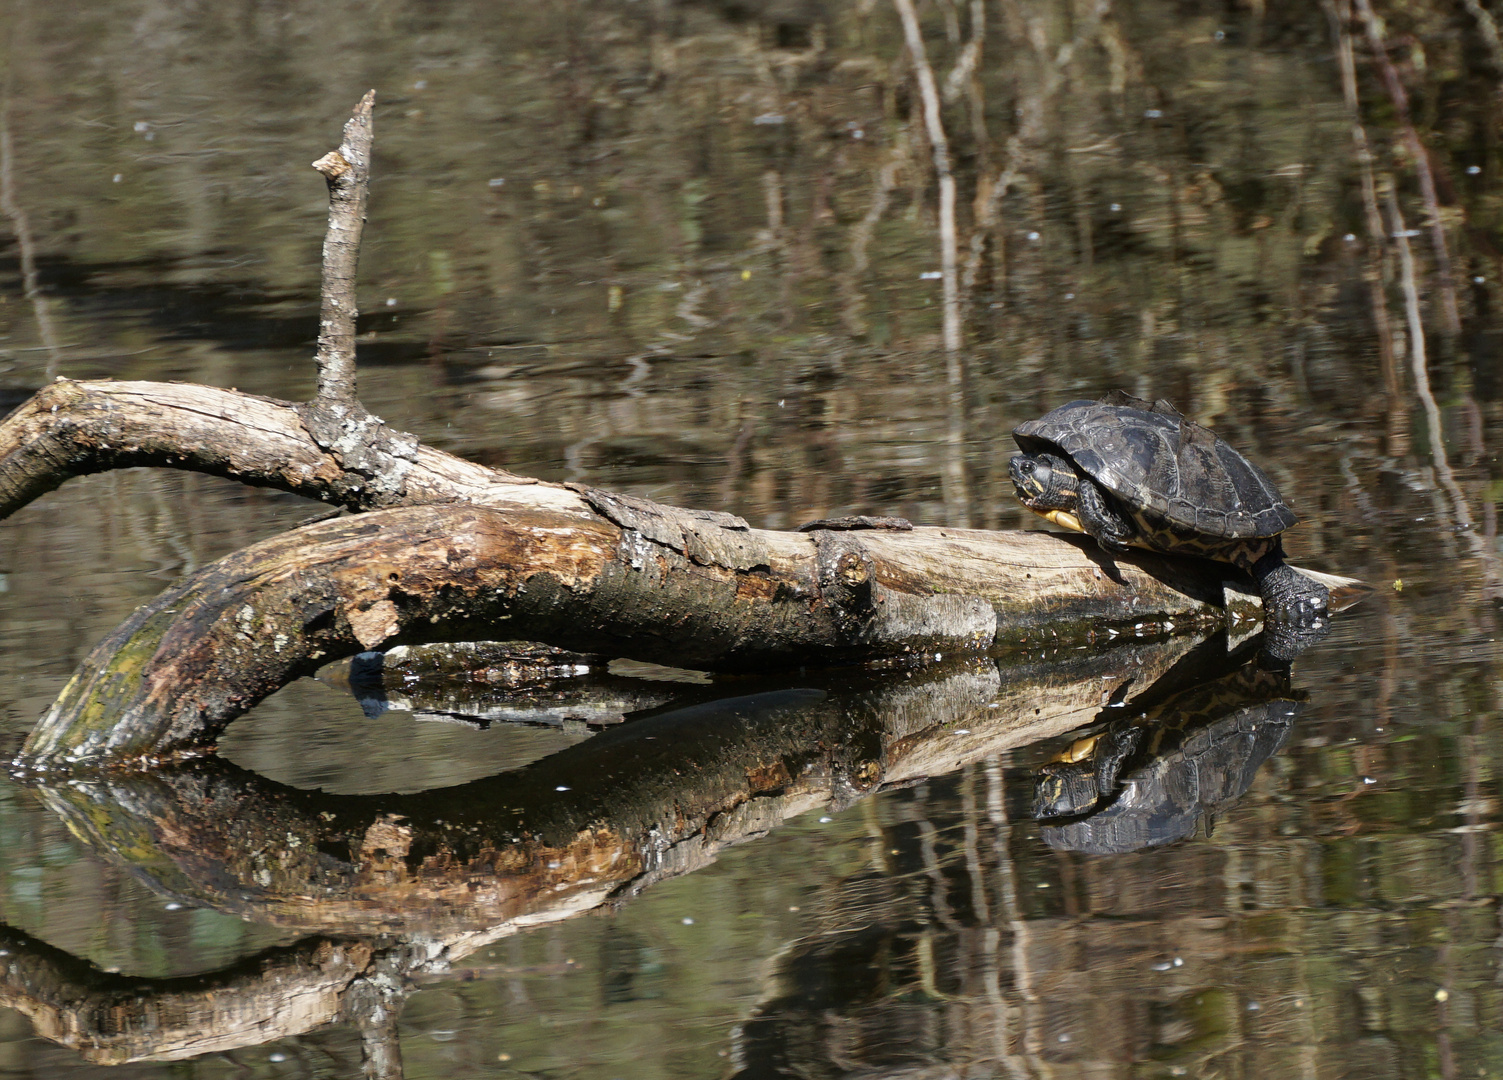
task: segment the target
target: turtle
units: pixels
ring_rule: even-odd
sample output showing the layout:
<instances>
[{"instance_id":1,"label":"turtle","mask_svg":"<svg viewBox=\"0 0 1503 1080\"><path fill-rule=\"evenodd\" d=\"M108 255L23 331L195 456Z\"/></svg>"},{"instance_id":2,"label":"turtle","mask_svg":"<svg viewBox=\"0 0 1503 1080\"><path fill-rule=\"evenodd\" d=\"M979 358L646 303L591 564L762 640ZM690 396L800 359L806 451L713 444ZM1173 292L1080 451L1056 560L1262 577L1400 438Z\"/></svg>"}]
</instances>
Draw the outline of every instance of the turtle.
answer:
<instances>
[{"instance_id":1,"label":"turtle","mask_svg":"<svg viewBox=\"0 0 1503 1080\"><path fill-rule=\"evenodd\" d=\"M1186 418L1167 401L1150 402L1116 390L1097 401L1075 400L1018 426L1012 434L1021 451L1010 461L1010 476L1023 505L1058 525L1090 536L1108 552L1121 553L1134 546L1176 556L1197 556L1231 564L1248 573L1257 584L1263 600L1265 627L1287 634L1320 631L1325 627L1330 598L1325 586L1285 564L1281 534L1299 521L1266 474L1208 429Z\"/></svg>"}]
</instances>

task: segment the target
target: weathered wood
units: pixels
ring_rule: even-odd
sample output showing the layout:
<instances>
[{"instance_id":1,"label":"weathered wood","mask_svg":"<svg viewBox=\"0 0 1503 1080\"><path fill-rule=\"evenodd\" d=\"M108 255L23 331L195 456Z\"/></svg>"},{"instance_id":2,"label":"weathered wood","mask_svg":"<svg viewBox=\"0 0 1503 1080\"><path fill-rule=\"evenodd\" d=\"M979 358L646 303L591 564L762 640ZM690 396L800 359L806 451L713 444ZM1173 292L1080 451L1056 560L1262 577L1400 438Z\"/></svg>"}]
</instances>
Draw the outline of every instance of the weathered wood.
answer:
<instances>
[{"instance_id":1,"label":"weathered wood","mask_svg":"<svg viewBox=\"0 0 1503 1080\"><path fill-rule=\"evenodd\" d=\"M24 758L49 767L124 758L153 758L207 748L229 722L279 687L333 659L381 646L508 636L579 650L709 670L734 671L989 651L1007 644L1220 622L1224 567L1137 553L1116 563L1104 560L1090 542L1040 533L997 533L939 528L799 533L752 530L734 517L682 510L587 490L584 497L612 517L536 508L505 510L459 504L416 506L315 523L249 547L200 570L145 605L96 646L25 744Z\"/></svg>"},{"instance_id":2,"label":"weathered wood","mask_svg":"<svg viewBox=\"0 0 1503 1080\"><path fill-rule=\"evenodd\" d=\"M322 253L320 330L316 355L319 401L356 403L355 335L357 318L356 275L369 186L375 90L365 93L343 130L342 145L311 164L326 179L329 191L329 218Z\"/></svg>"},{"instance_id":3,"label":"weathered wood","mask_svg":"<svg viewBox=\"0 0 1503 1080\"><path fill-rule=\"evenodd\" d=\"M78 382L61 379L44 388L0 423L0 519L74 477L128 467L157 466L201 472L302 495L356 511L413 503L462 501L494 506L541 506L593 516L585 500L563 488L489 468L422 445L411 435L395 439L409 448L347 461L349 447L325 448L312 436L297 405L236 391L193 384L100 381Z\"/></svg>"}]
</instances>

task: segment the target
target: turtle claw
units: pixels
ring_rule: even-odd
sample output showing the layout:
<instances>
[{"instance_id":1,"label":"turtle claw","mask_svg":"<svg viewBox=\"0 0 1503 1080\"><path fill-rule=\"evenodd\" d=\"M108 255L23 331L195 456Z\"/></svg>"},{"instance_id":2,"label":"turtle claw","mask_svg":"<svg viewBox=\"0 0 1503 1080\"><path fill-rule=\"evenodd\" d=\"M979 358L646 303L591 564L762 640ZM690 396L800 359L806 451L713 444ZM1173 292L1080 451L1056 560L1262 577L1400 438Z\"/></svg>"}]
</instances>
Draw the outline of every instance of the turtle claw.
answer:
<instances>
[{"instance_id":1,"label":"turtle claw","mask_svg":"<svg viewBox=\"0 0 1503 1080\"><path fill-rule=\"evenodd\" d=\"M1327 621L1329 602L1329 591L1322 585L1279 560L1257 574L1264 610L1265 623L1278 623L1302 629L1309 629Z\"/></svg>"}]
</instances>

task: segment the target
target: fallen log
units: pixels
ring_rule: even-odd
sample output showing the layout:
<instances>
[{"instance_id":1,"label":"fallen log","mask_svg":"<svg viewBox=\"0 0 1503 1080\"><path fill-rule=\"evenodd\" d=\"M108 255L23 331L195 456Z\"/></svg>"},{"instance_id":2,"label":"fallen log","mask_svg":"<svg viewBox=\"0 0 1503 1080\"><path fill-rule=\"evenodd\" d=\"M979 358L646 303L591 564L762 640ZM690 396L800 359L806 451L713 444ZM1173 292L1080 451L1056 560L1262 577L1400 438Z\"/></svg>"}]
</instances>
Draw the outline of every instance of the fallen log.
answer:
<instances>
[{"instance_id":1,"label":"fallen log","mask_svg":"<svg viewBox=\"0 0 1503 1080\"><path fill-rule=\"evenodd\" d=\"M1137 553L1116 561L1105 559L1091 541L1048 534L930 528L792 533L751 529L730 515L687 511L587 490L576 497L598 509L590 516L541 508L506 510L459 504L412 506L310 524L244 549L201 569L141 608L96 646L26 742L22 760L35 768L165 757L208 749L225 726L272 692L332 660L376 647L506 637L614 656L726 672L945 656L1213 625L1225 622L1225 566Z\"/></svg>"}]
</instances>

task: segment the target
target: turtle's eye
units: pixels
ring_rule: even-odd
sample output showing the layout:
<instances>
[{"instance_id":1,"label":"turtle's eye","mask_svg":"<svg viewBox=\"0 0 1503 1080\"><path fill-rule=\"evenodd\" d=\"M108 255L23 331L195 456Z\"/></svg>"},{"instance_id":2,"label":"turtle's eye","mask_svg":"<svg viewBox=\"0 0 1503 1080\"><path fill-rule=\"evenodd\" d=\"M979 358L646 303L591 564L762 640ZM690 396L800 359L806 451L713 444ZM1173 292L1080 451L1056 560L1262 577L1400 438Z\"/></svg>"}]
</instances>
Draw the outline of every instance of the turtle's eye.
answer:
<instances>
[{"instance_id":1,"label":"turtle's eye","mask_svg":"<svg viewBox=\"0 0 1503 1080\"><path fill-rule=\"evenodd\" d=\"M1035 471L1036 465L1032 460L1024 459L1019 464L1019 471L1027 474L1031 474Z\"/></svg>"}]
</instances>

